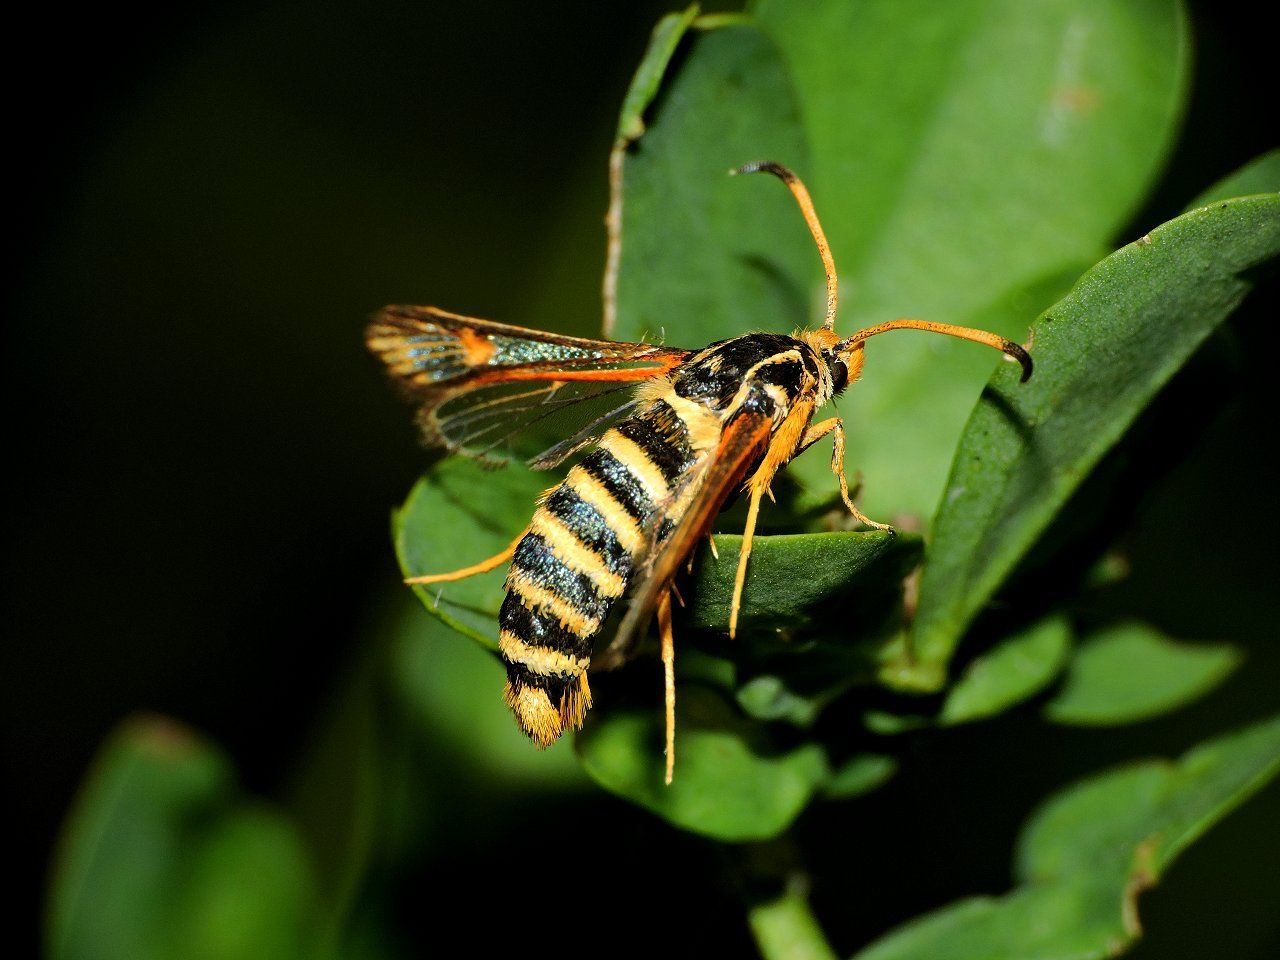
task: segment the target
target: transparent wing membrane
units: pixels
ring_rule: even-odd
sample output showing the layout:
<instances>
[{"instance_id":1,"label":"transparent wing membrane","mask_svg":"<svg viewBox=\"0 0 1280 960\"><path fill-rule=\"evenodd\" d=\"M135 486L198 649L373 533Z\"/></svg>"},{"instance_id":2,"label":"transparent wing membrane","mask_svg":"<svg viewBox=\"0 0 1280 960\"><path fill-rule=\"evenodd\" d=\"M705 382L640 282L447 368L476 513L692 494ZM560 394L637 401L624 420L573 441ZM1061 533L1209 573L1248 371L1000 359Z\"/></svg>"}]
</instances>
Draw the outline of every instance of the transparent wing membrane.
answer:
<instances>
[{"instance_id":1,"label":"transparent wing membrane","mask_svg":"<svg viewBox=\"0 0 1280 960\"><path fill-rule=\"evenodd\" d=\"M597 439L612 423L635 407L636 401L630 398L634 383L596 382L523 382L484 385L454 396L423 413L425 432L440 436L450 449L487 460L504 460L512 456L529 458L529 465L535 469L552 469L577 450Z\"/></svg>"}]
</instances>

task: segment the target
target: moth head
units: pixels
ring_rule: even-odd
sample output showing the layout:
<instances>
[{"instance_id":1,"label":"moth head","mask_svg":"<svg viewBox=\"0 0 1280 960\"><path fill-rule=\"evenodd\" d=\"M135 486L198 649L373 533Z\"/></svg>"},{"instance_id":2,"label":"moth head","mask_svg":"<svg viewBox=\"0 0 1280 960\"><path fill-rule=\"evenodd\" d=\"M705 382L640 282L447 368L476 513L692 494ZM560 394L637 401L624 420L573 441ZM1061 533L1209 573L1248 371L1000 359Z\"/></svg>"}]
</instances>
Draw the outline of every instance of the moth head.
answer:
<instances>
[{"instance_id":1,"label":"moth head","mask_svg":"<svg viewBox=\"0 0 1280 960\"><path fill-rule=\"evenodd\" d=\"M832 379L832 393L837 396L843 392L849 384L851 369L860 368L862 359L861 352L862 348L861 343L848 348L842 342L823 355L827 363Z\"/></svg>"},{"instance_id":2,"label":"moth head","mask_svg":"<svg viewBox=\"0 0 1280 960\"><path fill-rule=\"evenodd\" d=\"M844 391L850 382L851 375L856 376L856 371L861 365L861 344L848 345L843 341L830 328L822 327L817 329L797 332L796 336L807 344L819 358L830 379L830 396L838 395Z\"/></svg>"}]
</instances>

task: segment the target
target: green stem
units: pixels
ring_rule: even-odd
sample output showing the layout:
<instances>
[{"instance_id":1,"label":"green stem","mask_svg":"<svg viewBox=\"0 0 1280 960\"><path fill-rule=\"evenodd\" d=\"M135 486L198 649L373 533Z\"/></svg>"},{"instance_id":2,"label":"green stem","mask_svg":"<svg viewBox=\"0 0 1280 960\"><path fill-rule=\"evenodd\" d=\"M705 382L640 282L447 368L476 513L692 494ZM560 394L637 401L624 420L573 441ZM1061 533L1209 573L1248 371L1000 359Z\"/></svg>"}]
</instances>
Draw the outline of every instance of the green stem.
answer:
<instances>
[{"instance_id":1,"label":"green stem","mask_svg":"<svg viewBox=\"0 0 1280 960\"><path fill-rule=\"evenodd\" d=\"M836 953L828 942L808 903L806 885L799 877L789 879L780 895L752 906L748 913L748 923L759 950L764 960L836 960Z\"/></svg>"}]
</instances>

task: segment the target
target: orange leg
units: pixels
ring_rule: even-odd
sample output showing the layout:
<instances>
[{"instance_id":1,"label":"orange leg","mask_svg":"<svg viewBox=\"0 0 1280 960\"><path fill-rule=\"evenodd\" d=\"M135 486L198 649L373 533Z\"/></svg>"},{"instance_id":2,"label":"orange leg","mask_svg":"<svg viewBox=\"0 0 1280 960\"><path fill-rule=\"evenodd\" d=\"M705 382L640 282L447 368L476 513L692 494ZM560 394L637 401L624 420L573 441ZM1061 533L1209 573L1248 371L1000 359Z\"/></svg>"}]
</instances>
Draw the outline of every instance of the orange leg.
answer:
<instances>
[{"instance_id":1,"label":"orange leg","mask_svg":"<svg viewBox=\"0 0 1280 960\"><path fill-rule=\"evenodd\" d=\"M794 405L783 423L773 430L769 446L762 461L745 486L749 493L748 509L731 606L729 629L730 638L735 637L742 596L754 533L758 518L761 499L766 494L773 498L770 488L775 476L803 445L806 428L813 411L812 403L805 402Z\"/></svg>"},{"instance_id":2,"label":"orange leg","mask_svg":"<svg viewBox=\"0 0 1280 960\"><path fill-rule=\"evenodd\" d=\"M665 591L657 602L656 613L661 639L661 654L664 675L665 731L665 766L664 783L670 785L673 779L675 758L675 694L674 671L674 640L672 627L671 596Z\"/></svg>"},{"instance_id":3,"label":"orange leg","mask_svg":"<svg viewBox=\"0 0 1280 960\"><path fill-rule=\"evenodd\" d=\"M510 562L517 546L527 531L527 527L503 551L477 564L446 573L405 578L404 583L415 585L422 585L434 583L458 581L475 575L487 572Z\"/></svg>"},{"instance_id":4,"label":"orange leg","mask_svg":"<svg viewBox=\"0 0 1280 960\"><path fill-rule=\"evenodd\" d=\"M893 528L889 525L874 521L865 516L855 505L850 494L845 473L844 457L845 449L845 434L842 421L837 417L833 417L819 423L811 425L802 439L797 455L828 433L834 433L834 446L831 467L839 482L842 498L846 506L858 521L873 528L888 531Z\"/></svg>"},{"instance_id":5,"label":"orange leg","mask_svg":"<svg viewBox=\"0 0 1280 960\"><path fill-rule=\"evenodd\" d=\"M768 486L767 479L761 482L754 478L750 484L749 502L746 522L743 533L743 537L731 606L729 629L730 639L736 636L736 627L741 605L741 601L754 532L758 517L761 498Z\"/></svg>"}]
</instances>

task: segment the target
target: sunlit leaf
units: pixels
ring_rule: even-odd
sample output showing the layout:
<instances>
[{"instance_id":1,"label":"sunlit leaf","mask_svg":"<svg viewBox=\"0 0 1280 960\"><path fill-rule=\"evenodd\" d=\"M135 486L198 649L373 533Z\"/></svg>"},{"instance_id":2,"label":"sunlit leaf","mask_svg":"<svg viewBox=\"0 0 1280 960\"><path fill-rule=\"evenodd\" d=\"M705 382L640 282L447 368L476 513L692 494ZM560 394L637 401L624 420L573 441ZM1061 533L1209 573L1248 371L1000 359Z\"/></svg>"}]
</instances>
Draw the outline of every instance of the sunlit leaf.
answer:
<instances>
[{"instance_id":1,"label":"sunlit leaf","mask_svg":"<svg viewBox=\"0 0 1280 960\"><path fill-rule=\"evenodd\" d=\"M735 24L689 35L679 69L668 75L645 121L647 129L627 150L622 167L621 250L617 282L617 323L613 334L621 339L664 336L671 344L696 348L725 337L754 330L789 330L807 319L813 287L822 275L810 239L787 191L767 178L731 178L728 171L752 160L775 159L805 172L807 152L788 73L774 45L750 25Z\"/></svg>"},{"instance_id":2,"label":"sunlit leaf","mask_svg":"<svg viewBox=\"0 0 1280 960\"><path fill-rule=\"evenodd\" d=\"M405 576L441 573L475 564L502 551L528 523L540 493L555 482L554 475L528 471L514 464L500 470L486 470L473 461L458 457L442 461L420 480L392 521L397 556ZM497 647L496 617L504 595L502 587L507 567L503 565L490 572L454 582L412 588L430 613L457 630L495 651Z\"/></svg>"},{"instance_id":3,"label":"sunlit leaf","mask_svg":"<svg viewBox=\"0 0 1280 960\"><path fill-rule=\"evenodd\" d=\"M788 749L773 744L762 726L741 716L719 693L693 684L683 684L678 692L675 777L672 785L664 786L663 716L659 702L649 709L595 711L575 743L587 773L605 788L653 812L681 828L726 841L757 840L775 836L789 825L829 776L824 750L813 742Z\"/></svg>"},{"instance_id":4,"label":"sunlit leaf","mask_svg":"<svg viewBox=\"0 0 1280 960\"><path fill-rule=\"evenodd\" d=\"M998 316L990 307L1039 281L1099 259L1148 193L1175 136L1186 88L1190 55L1184 12L1174 0L1052 0L1031 4L1010 0L971 0L942 4L921 0L760 0L749 7L782 50L795 84L811 152L812 189L843 279L842 330L899 316L989 325L1020 342L1031 319L1058 298L1054 294ZM880 521L909 513L927 524L940 499L956 439L996 360L985 350L924 334L896 333L868 343L865 373L845 404L850 427L849 464L865 477L865 511ZM817 483L818 464L799 462L791 468Z\"/></svg>"},{"instance_id":5,"label":"sunlit leaf","mask_svg":"<svg viewBox=\"0 0 1280 960\"><path fill-rule=\"evenodd\" d=\"M583 782L576 760L567 743L559 743L545 751L536 749L518 728L501 695L505 674L500 662L439 623L421 616L420 610L407 610L395 621L392 655L395 689L400 706L417 733L445 745L469 766L495 782L564 789Z\"/></svg>"}]
</instances>

